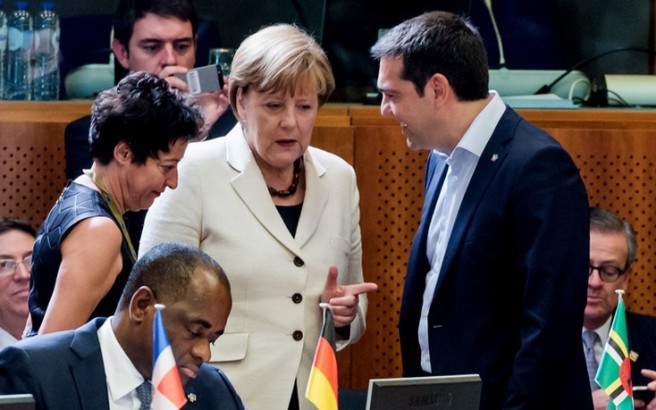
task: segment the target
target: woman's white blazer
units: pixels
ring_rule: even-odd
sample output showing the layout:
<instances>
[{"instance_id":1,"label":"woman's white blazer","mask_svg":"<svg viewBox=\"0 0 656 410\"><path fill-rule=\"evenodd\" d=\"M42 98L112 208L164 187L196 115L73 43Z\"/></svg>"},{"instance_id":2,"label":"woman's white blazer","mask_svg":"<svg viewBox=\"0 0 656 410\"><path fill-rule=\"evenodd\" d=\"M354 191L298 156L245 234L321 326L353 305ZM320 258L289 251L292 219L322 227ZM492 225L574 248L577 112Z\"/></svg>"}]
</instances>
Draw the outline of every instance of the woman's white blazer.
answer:
<instances>
[{"instance_id":1,"label":"woman's white blazer","mask_svg":"<svg viewBox=\"0 0 656 410\"><path fill-rule=\"evenodd\" d=\"M359 222L359 195L353 168L336 155L311 147L304 154L306 190L296 235L292 237L271 199L264 180L238 124L226 137L191 144L179 166L178 189L165 191L148 212L140 244L140 254L163 241L179 241L197 246L218 261L230 280L233 304L225 331L212 348L211 362L225 371L249 410L286 410L296 379L301 410L315 408L304 397L308 378L322 323L319 301L330 264L338 267L338 283L347 284L363 282L361 258L362 249ZM358 313L349 330L348 339L338 340L338 349L358 340L364 332L367 303L366 295L360 295Z\"/></svg>"}]
</instances>

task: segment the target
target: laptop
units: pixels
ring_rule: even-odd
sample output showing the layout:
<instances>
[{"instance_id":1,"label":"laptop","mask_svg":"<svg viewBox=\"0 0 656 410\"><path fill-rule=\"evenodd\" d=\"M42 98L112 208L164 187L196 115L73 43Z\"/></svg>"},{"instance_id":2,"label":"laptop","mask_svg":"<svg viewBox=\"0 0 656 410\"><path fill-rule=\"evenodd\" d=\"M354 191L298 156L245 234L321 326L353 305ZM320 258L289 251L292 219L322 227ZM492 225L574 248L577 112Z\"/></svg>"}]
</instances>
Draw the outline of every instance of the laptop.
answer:
<instances>
[{"instance_id":1,"label":"laptop","mask_svg":"<svg viewBox=\"0 0 656 410\"><path fill-rule=\"evenodd\" d=\"M414 410L429 409L478 410L479 406L481 387L481 377L477 374L466 374L468 375L437 376L402 378L392 378L370 379L367 394L366 410L397 410L410 409Z\"/></svg>"},{"instance_id":2,"label":"laptop","mask_svg":"<svg viewBox=\"0 0 656 410\"><path fill-rule=\"evenodd\" d=\"M0 410L35 410L35 402L33 396L30 394L14 394L10 395L0 395Z\"/></svg>"}]
</instances>

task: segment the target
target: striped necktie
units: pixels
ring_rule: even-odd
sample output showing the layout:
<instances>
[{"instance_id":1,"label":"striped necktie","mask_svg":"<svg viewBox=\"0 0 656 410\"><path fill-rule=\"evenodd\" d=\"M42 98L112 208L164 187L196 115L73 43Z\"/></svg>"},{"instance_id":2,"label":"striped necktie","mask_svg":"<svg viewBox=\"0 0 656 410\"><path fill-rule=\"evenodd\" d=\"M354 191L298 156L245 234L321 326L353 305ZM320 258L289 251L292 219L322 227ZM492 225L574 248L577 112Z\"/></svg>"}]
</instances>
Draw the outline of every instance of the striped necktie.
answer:
<instances>
[{"instance_id":1,"label":"striped necktie","mask_svg":"<svg viewBox=\"0 0 656 410\"><path fill-rule=\"evenodd\" d=\"M599 337L596 332L585 329L582 336L584 346L584 350L586 363L591 391L599 390L598 384L594 380L598 367L598 363L596 359L594 350L595 344L599 341Z\"/></svg>"}]
</instances>

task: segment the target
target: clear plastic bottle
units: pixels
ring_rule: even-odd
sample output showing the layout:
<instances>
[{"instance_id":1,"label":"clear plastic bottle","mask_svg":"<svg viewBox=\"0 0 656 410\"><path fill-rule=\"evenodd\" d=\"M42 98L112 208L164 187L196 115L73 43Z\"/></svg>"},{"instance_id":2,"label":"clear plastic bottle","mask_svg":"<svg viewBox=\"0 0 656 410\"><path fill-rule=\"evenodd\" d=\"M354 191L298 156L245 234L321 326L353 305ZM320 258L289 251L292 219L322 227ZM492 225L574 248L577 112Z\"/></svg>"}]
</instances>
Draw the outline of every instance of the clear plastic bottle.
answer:
<instances>
[{"instance_id":1,"label":"clear plastic bottle","mask_svg":"<svg viewBox=\"0 0 656 410\"><path fill-rule=\"evenodd\" d=\"M32 95L34 100L59 100L60 74L58 60L60 32L59 16L54 12L54 2L42 2L40 10L34 19L34 28L33 57L34 61L33 72Z\"/></svg>"},{"instance_id":2,"label":"clear plastic bottle","mask_svg":"<svg viewBox=\"0 0 656 410\"><path fill-rule=\"evenodd\" d=\"M6 61L7 37L8 32L6 15L4 11L4 1L0 0L0 99L4 98L5 71Z\"/></svg>"},{"instance_id":3,"label":"clear plastic bottle","mask_svg":"<svg viewBox=\"0 0 656 410\"><path fill-rule=\"evenodd\" d=\"M10 100L27 100L31 99L31 71L30 67L32 43L32 18L27 9L29 4L24 1L17 1L15 4L15 10L7 17L8 33L7 62L5 76L5 99Z\"/></svg>"}]
</instances>

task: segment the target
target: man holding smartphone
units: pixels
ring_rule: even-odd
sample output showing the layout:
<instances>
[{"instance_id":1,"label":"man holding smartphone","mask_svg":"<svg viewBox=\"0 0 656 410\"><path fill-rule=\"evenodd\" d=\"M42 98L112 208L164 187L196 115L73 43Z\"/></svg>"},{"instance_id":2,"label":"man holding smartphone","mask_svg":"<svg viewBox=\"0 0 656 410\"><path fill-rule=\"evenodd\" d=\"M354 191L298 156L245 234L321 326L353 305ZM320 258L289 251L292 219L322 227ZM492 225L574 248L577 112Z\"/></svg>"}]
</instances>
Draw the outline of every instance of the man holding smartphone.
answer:
<instances>
[{"instance_id":1,"label":"man holding smartphone","mask_svg":"<svg viewBox=\"0 0 656 410\"><path fill-rule=\"evenodd\" d=\"M194 66L196 58L196 37L198 26L198 16L193 0L119 0L113 20L114 36L112 47L116 60L122 68L128 71L147 71L166 79L172 87L189 92L188 84L182 79L175 76L187 73ZM85 116L69 124L65 131L66 171L67 179L73 179L80 175L83 169L90 167L92 161L88 139L90 122L90 116ZM236 124L236 120L230 109L227 94L227 80L224 87L216 92L197 94L205 115L206 125L208 130L207 139L225 135ZM126 219L133 244L138 247L145 211L136 213L126 213Z\"/></svg>"},{"instance_id":2,"label":"man holding smartphone","mask_svg":"<svg viewBox=\"0 0 656 410\"><path fill-rule=\"evenodd\" d=\"M120 0L113 20L114 34L112 48L119 64L128 71L145 71L157 74L168 81L172 87L188 92L188 84L176 75L186 74L194 66L196 59L196 37L198 26L198 17L192 0L158 0L142 1ZM206 116L207 125L213 125L229 107L227 87L212 93L205 93L198 96Z\"/></svg>"},{"instance_id":3,"label":"man holding smartphone","mask_svg":"<svg viewBox=\"0 0 656 410\"><path fill-rule=\"evenodd\" d=\"M185 92L189 90L187 83L175 75L185 73L194 66L196 59L196 36L198 28L198 16L192 0L148 0L142 1L120 0L113 19L114 35L112 46L116 60L122 69L128 71L144 71L156 74L165 79L174 87ZM90 117L86 116L69 124L65 132L66 154L66 179L74 179L87 167L91 164L88 139L89 121ZM224 135L236 124L236 120L229 107L226 84L223 89L212 93L198 94L209 131L208 139Z\"/></svg>"},{"instance_id":4,"label":"man holding smartphone","mask_svg":"<svg viewBox=\"0 0 656 410\"><path fill-rule=\"evenodd\" d=\"M584 316L583 345L595 409L606 409L610 397L593 380L603 353L604 345L608 337L612 320L618 301L616 289L626 289L632 272L632 264L636 258L636 238L634 230L628 222L622 220L614 213L602 208L590 208L590 255L587 300ZM653 371L642 369L656 369L656 342L654 338L656 331L656 318L627 311L626 317L631 364L633 386L646 386L656 375ZM645 389L641 391L634 390L635 408L642 409L648 404L655 406L654 390Z\"/></svg>"}]
</instances>

